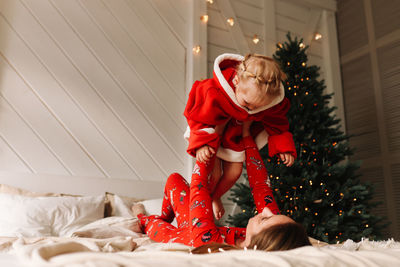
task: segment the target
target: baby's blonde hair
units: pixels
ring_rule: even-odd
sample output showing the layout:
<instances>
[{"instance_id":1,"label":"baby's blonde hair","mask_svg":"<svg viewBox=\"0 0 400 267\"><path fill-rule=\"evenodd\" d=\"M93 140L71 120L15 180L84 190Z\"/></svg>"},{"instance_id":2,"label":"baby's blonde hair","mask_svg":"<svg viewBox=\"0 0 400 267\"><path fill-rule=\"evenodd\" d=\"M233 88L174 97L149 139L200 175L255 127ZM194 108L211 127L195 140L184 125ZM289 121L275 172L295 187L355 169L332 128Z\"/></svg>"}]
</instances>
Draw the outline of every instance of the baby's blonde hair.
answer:
<instances>
[{"instance_id":1,"label":"baby's blonde hair","mask_svg":"<svg viewBox=\"0 0 400 267\"><path fill-rule=\"evenodd\" d=\"M286 80L286 75L280 68L277 62L273 59L269 57L257 54L247 54L242 62L238 66L237 70L237 74L239 78L245 80L251 78L255 79L256 83L259 85L259 89L265 88L263 93L273 96L279 95L280 91L280 82ZM249 66L255 64L255 74L247 70ZM265 87L263 86L265 83Z\"/></svg>"}]
</instances>

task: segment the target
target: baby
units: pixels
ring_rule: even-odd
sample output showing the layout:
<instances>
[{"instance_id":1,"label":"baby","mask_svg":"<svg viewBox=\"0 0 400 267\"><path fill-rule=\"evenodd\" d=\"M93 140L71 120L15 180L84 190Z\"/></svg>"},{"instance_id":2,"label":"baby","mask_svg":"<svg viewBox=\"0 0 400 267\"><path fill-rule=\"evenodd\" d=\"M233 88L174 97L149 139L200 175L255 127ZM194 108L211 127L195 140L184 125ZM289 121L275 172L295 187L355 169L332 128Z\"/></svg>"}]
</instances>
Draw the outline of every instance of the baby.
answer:
<instances>
[{"instance_id":1,"label":"baby","mask_svg":"<svg viewBox=\"0 0 400 267\"><path fill-rule=\"evenodd\" d=\"M252 133L260 150L268 142L270 156L278 155L284 164L291 167L296 156L296 151L291 133L288 132L289 126L286 114L290 106L288 99L284 97L284 89L281 82L286 79L285 74L280 70L279 66L273 59L260 55L250 54L245 57L233 54L223 54L216 58L214 65L214 78L195 82L191 90L184 114L188 122L188 129L185 135L189 139L188 153L201 162L207 161L217 152L217 158L213 172L210 178L210 191L212 192L214 217L218 220L224 215L224 208L221 201L221 196L230 189L241 175L243 162L245 158L241 135L242 135L242 121L256 121L252 125Z\"/></svg>"}]
</instances>

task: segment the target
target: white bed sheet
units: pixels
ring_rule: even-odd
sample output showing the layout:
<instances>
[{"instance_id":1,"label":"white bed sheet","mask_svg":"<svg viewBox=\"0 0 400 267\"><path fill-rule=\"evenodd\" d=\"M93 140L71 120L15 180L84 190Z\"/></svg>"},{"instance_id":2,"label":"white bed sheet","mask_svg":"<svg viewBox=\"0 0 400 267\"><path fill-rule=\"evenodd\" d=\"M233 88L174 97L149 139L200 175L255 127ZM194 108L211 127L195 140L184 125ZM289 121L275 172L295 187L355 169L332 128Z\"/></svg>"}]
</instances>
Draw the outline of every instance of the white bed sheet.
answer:
<instances>
[{"instance_id":1,"label":"white bed sheet","mask_svg":"<svg viewBox=\"0 0 400 267\"><path fill-rule=\"evenodd\" d=\"M25 264L22 262L21 261L17 255L10 253L0 253L0 266L5 267L20 267Z\"/></svg>"},{"instance_id":2,"label":"white bed sheet","mask_svg":"<svg viewBox=\"0 0 400 267\"><path fill-rule=\"evenodd\" d=\"M135 219L119 218L107 218L86 226L76 233L75 237L11 238L0 238L0 251L9 253L0 255L0 266L58 266L62 267L77 266L141 266L146 267L151 266L164 267L189 266L193 267L202 266L212 267L231 266L329 266L335 267L340 266L400 266L400 243L393 240L378 242L366 240L357 243L349 240L342 244L319 247L304 247L288 251L277 252L247 251L231 251L213 254L201 255L193 255L189 253L190 247L175 243L166 244L153 242L147 236L136 233Z\"/></svg>"}]
</instances>

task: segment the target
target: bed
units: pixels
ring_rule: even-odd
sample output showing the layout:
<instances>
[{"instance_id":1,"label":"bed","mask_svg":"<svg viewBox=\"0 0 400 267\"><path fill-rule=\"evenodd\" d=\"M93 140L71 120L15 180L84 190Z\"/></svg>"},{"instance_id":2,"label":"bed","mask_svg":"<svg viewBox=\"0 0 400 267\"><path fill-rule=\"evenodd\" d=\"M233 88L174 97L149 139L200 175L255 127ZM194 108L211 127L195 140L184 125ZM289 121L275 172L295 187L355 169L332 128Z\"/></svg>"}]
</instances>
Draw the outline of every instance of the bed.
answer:
<instances>
[{"instance_id":1,"label":"bed","mask_svg":"<svg viewBox=\"0 0 400 267\"><path fill-rule=\"evenodd\" d=\"M400 266L400 243L392 239L378 242L365 239L360 242L349 240L341 244L328 244L314 240L312 246L281 252L267 252L248 250L232 251L203 255L194 255L190 253L190 247L180 244L172 243L166 244L156 243L140 232L136 219L130 211L130 206L140 202L144 205L146 212L152 214L157 213L161 205L162 198L152 198L143 200L143 196L130 197L109 193L104 193L92 196L86 196L56 193L36 193L13 186L2 184L0 188L0 211L2 215L0 222L0 266L161 266L326 266Z\"/></svg>"}]
</instances>

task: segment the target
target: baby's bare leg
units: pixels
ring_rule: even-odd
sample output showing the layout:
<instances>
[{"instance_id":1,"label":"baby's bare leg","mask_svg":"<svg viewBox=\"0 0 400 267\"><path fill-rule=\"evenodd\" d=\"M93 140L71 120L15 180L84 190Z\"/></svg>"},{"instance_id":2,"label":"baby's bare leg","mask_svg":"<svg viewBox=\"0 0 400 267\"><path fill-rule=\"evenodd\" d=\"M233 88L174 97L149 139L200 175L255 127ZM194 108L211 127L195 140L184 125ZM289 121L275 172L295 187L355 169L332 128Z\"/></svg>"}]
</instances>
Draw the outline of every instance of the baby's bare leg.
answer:
<instances>
[{"instance_id":1,"label":"baby's bare leg","mask_svg":"<svg viewBox=\"0 0 400 267\"><path fill-rule=\"evenodd\" d=\"M217 158L215 158L215 161L213 171L212 171L209 183L210 193L214 192L216 186L220 180L222 175L222 163L221 159Z\"/></svg>"},{"instance_id":2,"label":"baby's bare leg","mask_svg":"<svg viewBox=\"0 0 400 267\"><path fill-rule=\"evenodd\" d=\"M236 182L239 178L242 172L242 162L229 162L223 161L222 166L223 164L223 173L221 178L215 188L212 194L213 202L213 209L214 215L217 220L221 219L225 212L221 199L221 198Z\"/></svg>"}]
</instances>

